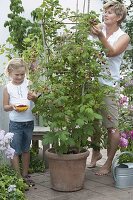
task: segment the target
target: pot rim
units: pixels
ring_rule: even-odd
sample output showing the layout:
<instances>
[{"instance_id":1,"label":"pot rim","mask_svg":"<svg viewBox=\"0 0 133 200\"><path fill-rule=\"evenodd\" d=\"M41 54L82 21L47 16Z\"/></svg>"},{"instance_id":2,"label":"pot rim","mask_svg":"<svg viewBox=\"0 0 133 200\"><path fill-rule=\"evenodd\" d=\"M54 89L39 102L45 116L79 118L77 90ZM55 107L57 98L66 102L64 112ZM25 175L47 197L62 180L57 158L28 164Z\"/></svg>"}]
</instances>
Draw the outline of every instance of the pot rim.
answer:
<instances>
[{"instance_id":1,"label":"pot rim","mask_svg":"<svg viewBox=\"0 0 133 200\"><path fill-rule=\"evenodd\" d=\"M59 154L52 152L51 153L52 148L50 148L45 151L45 155L49 158L61 160L63 159L66 160L76 160L86 158L89 156L90 152L91 151L87 150L84 152L79 153L75 154Z\"/></svg>"}]
</instances>

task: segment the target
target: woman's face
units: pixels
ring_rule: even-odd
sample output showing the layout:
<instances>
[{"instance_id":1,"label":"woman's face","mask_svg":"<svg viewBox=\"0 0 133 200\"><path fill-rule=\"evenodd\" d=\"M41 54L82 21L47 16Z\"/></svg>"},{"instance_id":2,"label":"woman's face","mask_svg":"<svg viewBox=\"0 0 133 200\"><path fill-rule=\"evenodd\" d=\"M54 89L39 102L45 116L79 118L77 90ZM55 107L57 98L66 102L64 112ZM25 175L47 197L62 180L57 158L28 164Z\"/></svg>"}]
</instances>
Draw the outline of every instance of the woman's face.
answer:
<instances>
[{"instance_id":1,"label":"woman's face","mask_svg":"<svg viewBox=\"0 0 133 200\"><path fill-rule=\"evenodd\" d=\"M110 8L105 9L104 15L103 16L104 22L107 26L108 25L118 24L118 22L121 18L121 16L117 16L114 11L113 7L108 7Z\"/></svg>"},{"instance_id":2,"label":"woman's face","mask_svg":"<svg viewBox=\"0 0 133 200\"><path fill-rule=\"evenodd\" d=\"M20 84L24 81L25 75L25 67L21 67L17 69L13 69L11 73L10 72L10 77L11 77L14 84Z\"/></svg>"}]
</instances>

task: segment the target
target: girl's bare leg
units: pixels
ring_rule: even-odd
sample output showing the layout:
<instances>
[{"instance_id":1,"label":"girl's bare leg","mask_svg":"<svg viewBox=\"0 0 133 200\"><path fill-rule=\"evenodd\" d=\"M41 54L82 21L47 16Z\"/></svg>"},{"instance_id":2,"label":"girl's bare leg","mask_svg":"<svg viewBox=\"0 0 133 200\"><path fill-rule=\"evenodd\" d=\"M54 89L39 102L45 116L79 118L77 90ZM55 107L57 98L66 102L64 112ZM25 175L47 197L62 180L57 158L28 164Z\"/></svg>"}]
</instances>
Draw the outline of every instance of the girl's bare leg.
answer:
<instances>
[{"instance_id":1,"label":"girl's bare leg","mask_svg":"<svg viewBox=\"0 0 133 200\"><path fill-rule=\"evenodd\" d=\"M20 168L19 159L19 155L14 155L13 159L11 159L11 163L13 168L18 174L20 177L21 175Z\"/></svg>"},{"instance_id":2,"label":"girl's bare leg","mask_svg":"<svg viewBox=\"0 0 133 200\"><path fill-rule=\"evenodd\" d=\"M24 152L22 155L22 176L24 177L28 175L29 164L30 160L30 152Z\"/></svg>"},{"instance_id":3,"label":"girl's bare leg","mask_svg":"<svg viewBox=\"0 0 133 200\"><path fill-rule=\"evenodd\" d=\"M22 155L22 176L24 180L29 187L31 187L35 185L34 181L30 179L30 176L28 174L29 165L30 161L30 152L24 152Z\"/></svg>"}]
</instances>

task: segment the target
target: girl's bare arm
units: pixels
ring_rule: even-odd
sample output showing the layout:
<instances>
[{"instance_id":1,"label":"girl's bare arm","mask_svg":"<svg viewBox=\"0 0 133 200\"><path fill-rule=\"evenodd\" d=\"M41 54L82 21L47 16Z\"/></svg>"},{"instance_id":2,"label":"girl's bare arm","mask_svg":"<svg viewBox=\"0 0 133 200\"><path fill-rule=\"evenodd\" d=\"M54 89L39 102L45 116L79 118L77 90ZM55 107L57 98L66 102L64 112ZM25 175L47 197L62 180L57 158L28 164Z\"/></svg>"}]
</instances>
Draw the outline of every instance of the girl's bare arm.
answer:
<instances>
[{"instance_id":1,"label":"girl's bare arm","mask_svg":"<svg viewBox=\"0 0 133 200\"><path fill-rule=\"evenodd\" d=\"M7 91L7 89L5 86L3 93L3 107L5 112L6 110L6 112L14 110L14 105L10 105L9 102L9 95Z\"/></svg>"}]
</instances>

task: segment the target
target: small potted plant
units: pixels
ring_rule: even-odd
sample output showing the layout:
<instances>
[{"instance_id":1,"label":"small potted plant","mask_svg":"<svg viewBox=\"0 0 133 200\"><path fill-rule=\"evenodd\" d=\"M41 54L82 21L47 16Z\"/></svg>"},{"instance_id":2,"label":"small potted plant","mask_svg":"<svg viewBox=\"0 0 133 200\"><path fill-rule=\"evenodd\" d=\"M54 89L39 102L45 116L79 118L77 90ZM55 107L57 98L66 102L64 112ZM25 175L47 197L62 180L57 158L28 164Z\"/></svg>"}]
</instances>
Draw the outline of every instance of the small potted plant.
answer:
<instances>
[{"instance_id":1,"label":"small potted plant","mask_svg":"<svg viewBox=\"0 0 133 200\"><path fill-rule=\"evenodd\" d=\"M120 139L119 146L120 154L117 155L113 162L113 174L115 181L115 183L116 187L121 188L133 187L133 181L132 177L133 171L133 103L133 96L132 92L133 88L133 83L131 73L129 73L128 76L122 85L123 85L122 89L122 93L119 101L120 109Z\"/></svg>"},{"instance_id":2,"label":"small potted plant","mask_svg":"<svg viewBox=\"0 0 133 200\"><path fill-rule=\"evenodd\" d=\"M132 187L133 185L133 181L132 177L133 171L133 128L132 130L128 129L130 130L122 131L120 133L120 140L119 145L120 153L114 158L112 166L113 175L115 182L115 186L119 188L123 188Z\"/></svg>"},{"instance_id":3,"label":"small potted plant","mask_svg":"<svg viewBox=\"0 0 133 200\"><path fill-rule=\"evenodd\" d=\"M120 121L119 125L120 133L120 139L119 148L121 152L123 152L127 151L132 153L133 154L133 117L133 92L132 94L133 88L132 71L130 70L127 77L122 81L122 93L119 101L120 113ZM121 156L121 157L119 162L122 163L133 162L133 158L131 156L125 155Z\"/></svg>"}]
</instances>

